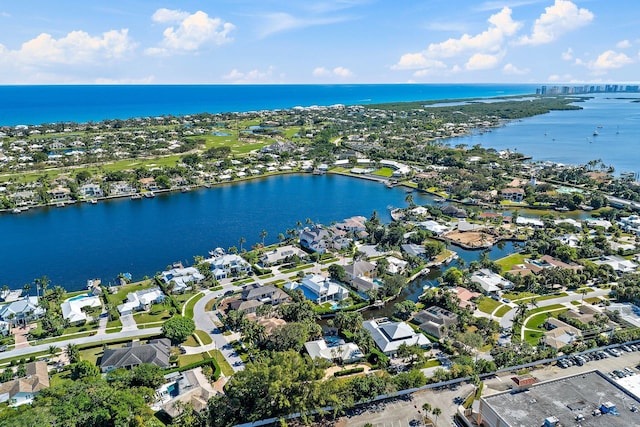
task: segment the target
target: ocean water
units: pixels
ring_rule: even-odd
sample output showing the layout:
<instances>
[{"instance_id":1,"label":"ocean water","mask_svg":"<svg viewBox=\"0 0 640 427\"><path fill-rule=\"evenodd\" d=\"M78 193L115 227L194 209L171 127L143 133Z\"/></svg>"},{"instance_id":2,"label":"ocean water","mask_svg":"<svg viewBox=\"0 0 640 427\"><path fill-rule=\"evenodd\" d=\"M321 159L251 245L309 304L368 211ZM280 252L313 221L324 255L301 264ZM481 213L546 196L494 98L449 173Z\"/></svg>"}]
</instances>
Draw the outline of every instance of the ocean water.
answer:
<instances>
[{"instance_id":1,"label":"ocean water","mask_svg":"<svg viewBox=\"0 0 640 427\"><path fill-rule=\"evenodd\" d=\"M640 172L640 101L640 94L597 94L585 102L577 103L583 110L557 111L517 121L513 121L491 132L452 139L448 141L451 145L464 144L470 147L479 143L483 147L501 150L508 149L532 156L534 160L549 161L565 164L585 164L590 161L600 159L606 165L614 167L617 174L624 172Z\"/></svg>"},{"instance_id":2,"label":"ocean water","mask_svg":"<svg viewBox=\"0 0 640 427\"><path fill-rule=\"evenodd\" d=\"M165 115L179 115L200 113L239 112L291 108L296 106L329 105L339 104L352 105L388 102L489 97L535 93L536 85L469 84L465 85L425 84L370 84L366 85L90 85L26 86L0 86L0 126L28 125L55 122L81 122Z\"/></svg>"}]
</instances>

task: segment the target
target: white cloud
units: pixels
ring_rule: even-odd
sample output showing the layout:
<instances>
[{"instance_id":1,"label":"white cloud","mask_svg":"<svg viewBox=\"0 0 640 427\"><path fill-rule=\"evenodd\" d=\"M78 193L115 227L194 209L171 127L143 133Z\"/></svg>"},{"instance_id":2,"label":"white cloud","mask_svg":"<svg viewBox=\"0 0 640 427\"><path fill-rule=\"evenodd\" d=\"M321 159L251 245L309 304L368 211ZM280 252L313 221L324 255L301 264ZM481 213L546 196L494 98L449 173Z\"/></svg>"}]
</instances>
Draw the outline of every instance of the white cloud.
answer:
<instances>
[{"instance_id":1,"label":"white cloud","mask_svg":"<svg viewBox=\"0 0 640 427\"><path fill-rule=\"evenodd\" d=\"M465 66L465 70L480 70L491 69L495 67L498 63L500 59L501 55L494 55L490 54L476 53L470 57Z\"/></svg>"},{"instance_id":2,"label":"white cloud","mask_svg":"<svg viewBox=\"0 0 640 427\"><path fill-rule=\"evenodd\" d=\"M571 61L573 58L573 52L572 48L569 47L566 51L561 54L561 58L566 61Z\"/></svg>"},{"instance_id":3,"label":"white cloud","mask_svg":"<svg viewBox=\"0 0 640 427\"><path fill-rule=\"evenodd\" d=\"M526 69L520 69L514 65L510 63L508 63L503 67L503 71L505 74L516 75L523 75L529 73L530 70L525 68Z\"/></svg>"},{"instance_id":4,"label":"white cloud","mask_svg":"<svg viewBox=\"0 0 640 427\"><path fill-rule=\"evenodd\" d=\"M264 83L268 82L272 80L274 68L270 66L266 71L262 71L255 69L245 72L239 71L238 69L234 69L226 75L225 74L222 78L233 83L243 84L258 83Z\"/></svg>"},{"instance_id":5,"label":"white cloud","mask_svg":"<svg viewBox=\"0 0 640 427\"><path fill-rule=\"evenodd\" d=\"M465 34L458 38L452 38L439 43L431 43L424 52L408 53L401 56L399 61L390 68L397 70L418 69L436 71L441 71L448 68L444 60L448 58L466 56L466 70L473 70L484 69L495 67L504 54L504 49L507 38L516 34L522 24L512 19L511 14L512 10L506 7L488 18L489 25L486 30L474 35ZM426 75L425 73L418 73L418 77Z\"/></svg>"},{"instance_id":6,"label":"white cloud","mask_svg":"<svg viewBox=\"0 0 640 427\"><path fill-rule=\"evenodd\" d=\"M145 77L139 78L96 78L94 82L96 84L101 84L106 85L113 84L117 85L124 84L150 84L154 83L155 79L155 75L150 75Z\"/></svg>"},{"instance_id":7,"label":"white cloud","mask_svg":"<svg viewBox=\"0 0 640 427\"><path fill-rule=\"evenodd\" d=\"M532 32L530 36L524 36L520 38L519 44L530 45L538 45L552 42L565 33L575 30L588 24L593 20L594 14L587 9L583 8L579 9L575 4L568 0L555 0L554 5L545 8L545 12L535 21Z\"/></svg>"},{"instance_id":8,"label":"white cloud","mask_svg":"<svg viewBox=\"0 0 640 427\"><path fill-rule=\"evenodd\" d=\"M221 45L231 41L230 33L235 29L234 25L219 18L212 18L202 11L198 11L192 14L177 10L159 9L152 15L152 20L159 23L173 23L177 25L168 27L163 32L163 39L159 46L146 49L145 53L149 55L165 55L173 53L196 52L206 45Z\"/></svg>"},{"instance_id":9,"label":"white cloud","mask_svg":"<svg viewBox=\"0 0 640 427\"><path fill-rule=\"evenodd\" d=\"M533 4L542 2L544 0L501 0L497 1L487 1L483 3L474 9L481 11L498 10L507 7L513 8L521 6Z\"/></svg>"},{"instance_id":10,"label":"white cloud","mask_svg":"<svg viewBox=\"0 0 640 427\"><path fill-rule=\"evenodd\" d=\"M347 68L341 66L337 66L331 70L324 67L317 67L312 71L312 75L316 77L337 77L344 78L353 76L353 73Z\"/></svg>"},{"instance_id":11,"label":"white cloud","mask_svg":"<svg viewBox=\"0 0 640 427\"><path fill-rule=\"evenodd\" d=\"M572 76L569 74L560 75L558 74L551 74L547 79L547 81L552 82L568 82L572 81Z\"/></svg>"},{"instance_id":12,"label":"white cloud","mask_svg":"<svg viewBox=\"0 0 640 427\"><path fill-rule=\"evenodd\" d=\"M622 40L616 44L616 47L619 49L623 49L631 47L631 42L628 40Z\"/></svg>"},{"instance_id":13,"label":"white cloud","mask_svg":"<svg viewBox=\"0 0 640 427\"><path fill-rule=\"evenodd\" d=\"M623 53L619 53L612 50L607 50L598 56L595 61L591 61L587 63L587 67L592 70L598 72L603 72L614 69L620 68L624 66L634 62L630 57Z\"/></svg>"},{"instance_id":14,"label":"white cloud","mask_svg":"<svg viewBox=\"0 0 640 427\"><path fill-rule=\"evenodd\" d=\"M263 26L259 33L262 38L269 36L276 33L315 26L326 25L345 21L351 19L343 16L333 17L298 18L288 13L279 12L277 13L273 13L262 16L263 20Z\"/></svg>"},{"instance_id":15,"label":"white cloud","mask_svg":"<svg viewBox=\"0 0 640 427\"><path fill-rule=\"evenodd\" d=\"M56 39L49 34L43 33L25 43L17 50L10 50L5 47L0 46L0 61L7 60L18 64L29 65L39 67L59 64L66 65L96 65L108 61L122 58L134 49L136 45L129 36L127 29L107 31L98 36L92 36L83 31L72 31L62 38Z\"/></svg>"}]
</instances>

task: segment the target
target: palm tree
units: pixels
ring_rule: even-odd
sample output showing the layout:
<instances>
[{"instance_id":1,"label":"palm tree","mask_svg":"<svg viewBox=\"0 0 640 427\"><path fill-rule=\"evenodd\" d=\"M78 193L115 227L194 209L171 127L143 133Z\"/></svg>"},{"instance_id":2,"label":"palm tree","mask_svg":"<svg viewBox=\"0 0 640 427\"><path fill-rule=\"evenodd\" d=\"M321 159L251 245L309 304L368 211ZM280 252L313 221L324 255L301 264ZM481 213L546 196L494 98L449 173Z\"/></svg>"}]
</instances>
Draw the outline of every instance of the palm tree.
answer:
<instances>
[{"instance_id":1,"label":"palm tree","mask_svg":"<svg viewBox=\"0 0 640 427\"><path fill-rule=\"evenodd\" d=\"M76 363L80 361L80 357L79 350L78 346L74 344L68 344L65 351L70 363Z\"/></svg>"},{"instance_id":2,"label":"palm tree","mask_svg":"<svg viewBox=\"0 0 640 427\"><path fill-rule=\"evenodd\" d=\"M27 284L24 285L23 288L25 295L25 299L27 299L29 295L29 292L31 288L31 285L27 283Z\"/></svg>"},{"instance_id":3,"label":"palm tree","mask_svg":"<svg viewBox=\"0 0 640 427\"><path fill-rule=\"evenodd\" d=\"M266 230L262 230L260 234L260 236L262 240L262 245L264 248L264 241L266 237L268 234Z\"/></svg>"},{"instance_id":4,"label":"palm tree","mask_svg":"<svg viewBox=\"0 0 640 427\"><path fill-rule=\"evenodd\" d=\"M437 422L438 416L442 414L442 412L440 408L437 407L432 409L432 412L436 419L435 418L435 423L437 426Z\"/></svg>"},{"instance_id":5,"label":"palm tree","mask_svg":"<svg viewBox=\"0 0 640 427\"><path fill-rule=\"evenodd\" d=\"M285 235L283 233L279 233L278 235L278 239L281 243L282 242L285 240Z\"/></svg>"},{"instance_id":6,"label":"palm tree","mask_svg":"<svg viewBox=\"0 0 640 427\"><path fill-rule=\"evenodd\" d=\"M423 404L422 408L425 412L425 414L429 413L430 412L432 408L429 402Z\"/></svg>"},{"instance_id":7,"label":"palm tree","mask_svg":"<svg viewBox=\"0 0 640 427\"><path fill-rule=\"evenodd\" d=\"M59 349L56 345L50 345L48 348L48 352L51 356L55 356Z\"/></svg>"},{"instance_id":8,"label":"palm tree","mask_svg":"<svg viewBox=\"0 0 640 427\"><path fill-rule=\"evenodd\" d=\"M239 240L240 251L241 253L243 249L243 245L246 241L246 239L244 237L240 237Z\"/></svg>"}]
</instances>

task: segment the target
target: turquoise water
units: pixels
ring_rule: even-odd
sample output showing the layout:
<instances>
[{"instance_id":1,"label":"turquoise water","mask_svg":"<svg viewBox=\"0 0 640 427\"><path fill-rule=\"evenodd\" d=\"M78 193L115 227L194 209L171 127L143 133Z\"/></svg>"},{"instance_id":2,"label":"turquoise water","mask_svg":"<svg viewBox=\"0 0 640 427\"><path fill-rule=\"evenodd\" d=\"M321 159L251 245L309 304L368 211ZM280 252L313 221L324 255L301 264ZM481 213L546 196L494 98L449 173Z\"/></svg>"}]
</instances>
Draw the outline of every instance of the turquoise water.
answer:
<instances>
[{"instance_id":1,"label":"turquoise water","mask_svg":"<svg viewBox=\"0 0 640 427\"><path fill-rule=\"evenodd\" d=\"M84 299L89 297L89 294L81 294L68 299L68 301L74 301Z\"/></svg>"},{"instance_id":2,"label":"turquoise water","mask_svg":"<svg viewBox=\"0 0 640 427\"><path fill-rule=\"evenodd\" d=\"M37 124L53 122L80 122L152 116L193 114L197 113L242 112L257 110L267 110L317 105L325 106L337 104L356 105L388 102L489 97L535 93L536 86L525 84L512 85L496 84L365 84L361 85L118 85L0 86L0 125Z\"/></svg>"}]
</instances>

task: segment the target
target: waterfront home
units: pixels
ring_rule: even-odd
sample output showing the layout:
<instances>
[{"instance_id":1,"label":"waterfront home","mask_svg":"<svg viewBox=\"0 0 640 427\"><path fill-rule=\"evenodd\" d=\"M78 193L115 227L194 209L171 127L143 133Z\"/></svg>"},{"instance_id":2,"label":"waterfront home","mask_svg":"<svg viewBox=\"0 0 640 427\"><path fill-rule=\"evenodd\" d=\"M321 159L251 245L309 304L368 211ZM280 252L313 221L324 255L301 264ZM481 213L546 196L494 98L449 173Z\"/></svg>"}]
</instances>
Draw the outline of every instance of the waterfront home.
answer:
<instances>
[{"instance_id":1,"label":"waterfront home","mask_svg":"<svg viewBox=\"0 0 640 427\"><path fill-rule=\"evenodd\" d=\"M376 265L368 261L357 261L344 267L345 272L348 278L348 283L361 292L366 292L375 288L379 285L374 282L374 280L377 276L376 271Z\"/></svg>"},{"instance_id":2,"label":"waterfront home","mask_svg":"<svg viewBox=\"0 0 640 427\"><path fill-rule=\"evenodd\" d=\"M462 287L458 286L453 289L459 301L458 306L462 308L466 308L468 307L475 310L476 304L472 301L482 295L478 292L474 292Z\"/></svg>"},{"instance_id":3,"label":"waterfront home","mask_svg":"<svg viewBox=\"0 0 640 427\"><path fill-rule=\"evenodd\" d=\"M536 228L544 228L544 222L538 219L524 217L522 216L518 216L515 221L517 225Z\"/></svg>"},{"instance_id":4,"label":"waterfront home","mask_svg":"<svg viewBox=\"0 0 640 427\"><path fill-rule=\"evenodd\" d=\"M611 221L606 220L589 218L589 219L584 220L585 224L590 228L604 228L605 230L609 229L612 225Z\"/></svg>"},{"instance_id":5,"label":"waterfront home","mask_svg":"<svg viewBox=\"0 0 640 427\"><path fill-rule=\"evenodd\" d=\"M39 318L45 314L45 310L39 306L39 300L37 296L29 296L26 298L9 303L0 307L0 319L1 319L13 325L20 324L25 324L31 321Z\"/></svg>"},{"instance_id":6,"label":"waterfront home","mask_svg":"<svg viewBox=\"0 0 640 427\"><path fill-rule=\"evenodd\" d=\"M25 365L26 371L26 377L14 379L1 384L0 387L0 403L8 402L9 406L16 407L25 404L30 404L39 392L49 387L49 376L46 362L42 361L28 363Z\"/></svg>"},{"instance_id":7,"label":"waterfront home","mask_svg":"<svg viewBox=\"0 0 640 427\"><path fill-rule=\"evenodd\" d=\"M50 195L52 201L64 201L69 199L71 193L70 189L63 187L57 187L53 189L46 192Z\"/></svg>"},{"instance_id":8,"label":"waterfront home","mask_svg":"<svg viewBox=\"0 0 640 427\"><path fill-rule=\"evenodd\" d=\"M326 228L319 224L316 224L311 227L307 227L300 232L299 240L301 247L305 248L313 252L323 254L330 250L339 250L348 247L352 240L341 236L347 233L343 230L338 230L332 227L331 229ZM336 234L336 230L341 232Z\"/></svg>"},{"instance_id":9,"label":"waterfront home","mask_svg":"<svg viewBox=\"0 0 640 427\"><path fill-rule=\"evenodd\" d=\"M312 359L321 358L332 362L336 362L344 364L350 364L360 362L365 356L356 343L345 343L345 341L341 339L333 341L329 344L323 339L318 340L305 342L304 346L307 352Z\"/></svg>"},{"instance_id":10,"label":"waterfront home","mask_svg":"<svg viewBox=\"0 0 640 427\"><path fill-rule=\"evenodd\" d=\"M266 267L282 263L289 257L297 256L300 258L307 258L307 253L297 247L290 245L286 245L264 252L259 258L261 266Z\"/></svg>"},{"instance_id":11,"label":"waterfront home","mask_svg":"<svg viewBox=\"0 0 640 427\"><path fill-rule=\"evenodd\" d=\"M154 178L152 177L146 177L148 178L143 178L139 179L139 182L142 188L146 190L153 191L158 189Z\"/></svg>"},{"instance_id":12,"label":"waterfront home","mask_svg":"<svg viewBox=\"0 0 640 427\"><path fill-rule=\"evenodd\" d=\"M503 199L508 201L515 202L522 202L525 196L525 191L521 188L506 188L501 190L501 195Z\"/></svg>"},{"instance_id":13,"label":"waterfront home","mask_svg":"<svg viewBox=\"0 0 640 427\"><path fill-rule=\"evenodd\" d=\"M512 282L508 280L488 269L482 269L473 273L470 279L472 283L476 283L488 294L494 294L502 290L512 289L514 286Z\"/></svg>"},{"instance_id":14,"label":"waterfront home","mask_svg":"<svg viewBox=\"0 0 640 427\"><path fill-rule=\"evenodd\" d=\"M9 289L5 289L7 290L1 290L0 293L0 301L3 302L11 302L16 301L21 297L22 293L22 289L13 290Z\"/></svg>"},{"instance_id":15,"label":"waterfront home","mask_svg":"<svg viewBox=\"0 0 640 427\"><path fill-rule=\"evenodd\" d=\"M88 197L103 197L104 193L100 185L99 184L91 183L90 183L82 185L79 189L79 192L81 196Z\"/></svg>"},{"instance_id":16,"label":"waterfront home","mask_svg":"<svg viewBox=\"0 0 640 427\"><path fill-rule=\"evenodd\" d=\"M342 221L335 224L334 227L340 230L345 230L343 231L359 233L367 230L365 224L367 220L365 216L352 216L354 217L347 218Z\"/></svg>"},{"instance_id":17,"label":"waterfront home","mask_svg":"<svg viewBox=\"0 0 640 427\"><path fill-rule=\"evenodd\" d=\"M200 273L198 269L194 267L188 267L186 268L175 268L166 271L162 271L160 275L160 280L166 284L173 282L173 286L171 290L172 293L181 293L194 283L198 283L205 279L204 275Z\"/></svg>"},{"instance_id":18,"label":"waterfront home","mask_svg":"<svg viewBox=\"0 0 640 427\"><path fill-rule=\"evenodd\" d=\"M465 210L452 205L447 205L441 208L441 212L445 215L452 217L459 218L465 218L467 217L467 213Z\"/></svg>"},{"instance_id":19,"label":"waterfront home","mask_svg":"<svg viewBox=\"0 0 640 427\"><path fill-rule=\"evenodd\" d=\"M439 223L433 220L428 220L426 221L418 222L417 225L421 228L430 232L436 235L441 235L449 231L450 227Z\"/></svg>"},{"instance_id":20,"label":"waterfront home","mask_svg":"<svg viewBox=\"0 0 640 427\"><path fill-rule=\"evenodd\" d=\"M209 263L216 279L219 280L229 277L250 273L252 269L250 264L243 258L235 254L226 254L207 259L204 261Z\"/></svg>"},{"instance_id":21,"label":"waterfront home","mask_svg":"<svg viewBox=\"0 0 640 427\"><path fill-rule=\"evenodd\" d=\"M110 194L114 196L118 196L129 195L137 192L136 188L132 187L128 182L122 181L119 181L110 183Z\"/></svg>"},{"instance_id":22,"label":"waterfront home","mask_svg":"<svg viewBox=\"0 0 640 427\"><path fill-rule=\"evenodd\" d=\"M389 168L393 170L392 176L397 178L398 177L404 177L410 174L411 170L409 166L396 161L383 159L379 162L381 166Z\"/></svg>"},{"instance_id":23,"label":"waterfront home","mask_svg":"<svg viewBox=\"0 0 640 427\"><path fill-rule=\"evenodd\" d=\"M70 324L74 324L87 321L87 315L83 309L90 308L97 308L102 306L99 296L79 296L77 297L71 298L61 303L61 311L64 319L68 321Z\"/></svg>"},{"instance_id":24,"label":"waterfront home","mask_svg":"<svg viewBox=\"0 0 640 427\"><path fill-rule=\"evenodd\" d=\"M339 302L345 299L350 295L347 289L339 285L330 279L319 275L310 274L303 278L300 283L286 283L284 287L291 290L300 289L306 298L317 304L322 304L326 302L333 301Z\"/></svg>"},{"instance_id":25,"label":"waterfront home","mask_svg":"<svg viewBox=\"0 0 640 427\"><path fill-rule=\"evenodd\" d=\"M387 271L391 274L401 274L405 272L408 265L407 261L405 261L393 256L389 256L386 258L389 264Z\"/></svg>"},{"instance_id":26,"label":"waterfront home","mask_svg":"<svg viewBox=\"0 0 640 427\"><path fill-rule=\"evenodd\" d=\"M162 368L166 368L170 366L170 353L171 343L169 339L158 339L150 340L148 344L143 345L138 341L129 342L126 347L113 349L109 348L105 349L99 365L102 373L107 373L113 370L121 368L130 369L141 364L146 363L153 364Z\"/></svg>"},{"instance_id":27,"label":"waterfront home","mask_svg":"<svg viewBox=\"0 0 640 427\"><path fill-rule=\"evenodd\" d=\"M392 322L387 319L376 319L363 322L363 327L370 332L373 339L377 347L387 356L394 356L397 352L398 348L403 344L408 346L417 345L422 348L428 347L430 343L426 336L421 333L416 333L411 326L404 322Z\"/></svg>"},{"instance_id":28,"label":"waterfront home","mask_svg":"<svg viewBox=\"0 0 640 427\"><path fill-rule=\"evenodd\" d=\"M426 254L426 250L423 246L415 244L402 244L401 247L402 251L411 256L425 258Z\"/></svg>"},{"instance_id":29,"label":"waterfront home","mask_svg":"<svg viewBox=\"0 0 640 427\"><path fill-rule=\"evenodd\" d=\"M124 315L131 314L135 311L149 310L153 304L162 302L165 296L158 287L132 292L127 294L127 301L117 307L119 314Z\"/></svg>"},{"instance_id":30,"label":"waterfront home","mask_svg":"<svg viewBox=\"0 0 640 427\"><path fill-rule=\"evenodd\" d=\"M412 319L412 322L418 325L421 330L439 339L447 335L447 327L458 323L458 315L443 308L436 306L432 306L415 314Z\"/></svg>"}]
</instances>

